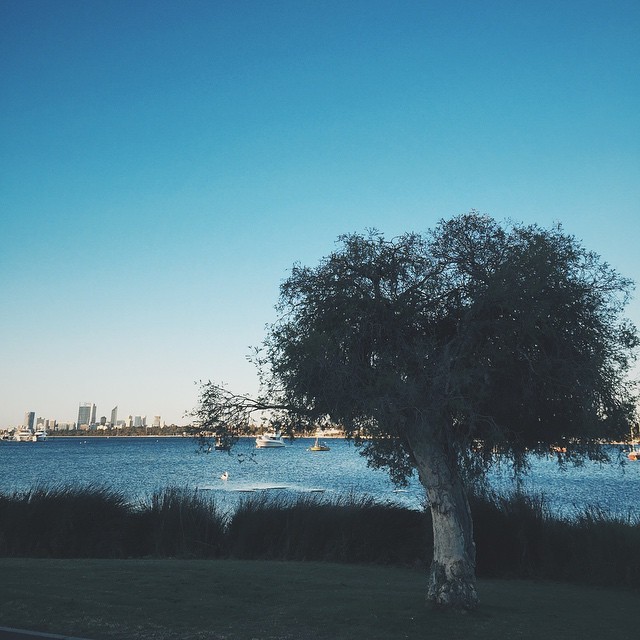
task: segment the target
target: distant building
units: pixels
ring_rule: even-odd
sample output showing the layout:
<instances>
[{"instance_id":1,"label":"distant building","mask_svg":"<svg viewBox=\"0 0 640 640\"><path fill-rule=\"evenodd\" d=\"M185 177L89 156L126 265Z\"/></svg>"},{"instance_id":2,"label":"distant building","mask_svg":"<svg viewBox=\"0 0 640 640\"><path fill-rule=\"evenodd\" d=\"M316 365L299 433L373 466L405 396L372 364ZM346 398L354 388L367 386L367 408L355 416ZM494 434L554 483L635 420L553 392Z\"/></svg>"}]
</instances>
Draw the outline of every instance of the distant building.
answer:
<instances>
[{"instance_id":1,"label":"distant building","mask_svg":"<svg viewBox=\"0 0 640 640\"><path fill-rule=\"evenodd\" d=\"M92 403L88 402L89 403L80 403L79 408L77 424L77 428L80 429L84 425L88 426L95 423L96 405Z\"/></svg>"},{"instance_id":2,"label":"distant building","mask_svg":"<svg viewBox=\"0 0 640 640\"><path fill-rule=\"evenodd\" d=\"M117 424L117 422L118 406L115 406L111 411L110 419L110 423L112 427L115 427Z\"/></svg>"},{"instance_id":3,"label":"distant building","mask_svg":"<svg viewBox=\"0 0 640 640\"><path fill-rule=\"evenodd\" d=\"M142 417L140 416L135 416L133 426L137 428L143 426L142 419Z\"/></svg>"},{"instance_id":4,"label":"distant building","mask_svg":"<svg viewBox=\"0 0 640 640\"><path fill-rule=\"evenodd\" d=\"M35 412L25 412L24 417L23 426L31 430L32 431L34 431L35 421Z\"/></svg>"},{"instance_id":5,"label":"distant building","mask_svg":"<svg viewBox=\"0 0 640 640\"><path fill-rule=\"evenodd\" d=\"M154 416L152 426L155 428L160 428L161 426L161 416Z\"/></svg>"}]
</instances>

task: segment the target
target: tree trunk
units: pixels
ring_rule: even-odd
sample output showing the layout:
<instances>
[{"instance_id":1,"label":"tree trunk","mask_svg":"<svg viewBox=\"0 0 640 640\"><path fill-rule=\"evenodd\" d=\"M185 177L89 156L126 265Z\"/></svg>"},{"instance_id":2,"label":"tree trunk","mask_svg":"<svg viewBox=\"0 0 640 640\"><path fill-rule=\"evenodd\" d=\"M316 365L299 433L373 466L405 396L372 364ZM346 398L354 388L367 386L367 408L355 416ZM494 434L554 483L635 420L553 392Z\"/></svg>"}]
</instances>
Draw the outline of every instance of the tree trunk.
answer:
<instances>
[{"instance_id":1,"label":"tree trunk","mask_svg":"<svg viewBox=\"0 0 640 640\"><path fill-rule=\"evenodd\" d=\"M475 544L473 538L473 525L467 495L461 478L455 463L449 460L444 447L441 443L419 438L411 444L418 469L420 480L426 490L432 515L434 544L433 557L429 578L427 602L439 607L472 609L478 606L475 572Z\"/></svg>"}]
</instances>

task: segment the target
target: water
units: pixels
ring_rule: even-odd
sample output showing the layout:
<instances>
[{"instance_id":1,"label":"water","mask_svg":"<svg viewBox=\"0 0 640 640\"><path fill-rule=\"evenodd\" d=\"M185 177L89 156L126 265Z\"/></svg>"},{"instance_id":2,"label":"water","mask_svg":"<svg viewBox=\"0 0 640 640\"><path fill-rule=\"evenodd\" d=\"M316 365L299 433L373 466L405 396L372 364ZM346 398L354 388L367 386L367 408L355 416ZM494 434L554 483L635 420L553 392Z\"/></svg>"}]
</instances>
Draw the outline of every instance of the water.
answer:
<instances>
[{"instance_id":1,"label":"water","mask_svg":"<svg viewBox=\"0 0 640 640\"><path fill-rule=\"evenodd\" d=\"M595 507L613 515L630 516L640 520L640 462L620 462L626 460L625 448L612 446L610 450L611 464L587 462L581 467L568 467L561 470L553 457L536 458L531 461L531 471L523 479L521 485L525 492L531 494L543 494L552 511L557 514L570 517L582 511L587 507ZM489 477L492 485L502 491L513 489L514 484L508 471L498 469L491 472Z\"/></svg>"},{"instance_id":2,"label":"water","mask_svg":"<svg viewBox=\"0 0 640 640\"><path fill-rule=\"evenodd\" d=\"M155 490L170 486L197 489L211 493L222 506L232 508L242 497L252 493L265 493L269 495L295 495L311 493L332 497L350 493L396 502L412 508L420 508L424 503L424 491L414 477L407 488L399 491L383 471L370 469L353 445L338 439L327 440L332 450L325 452L308 452L313 439L298 439L281 449L255 449L253 439L243 439L230 454L225 452L198 453L196 442L188 438L67 437L50 439L43 443L0 442L0 491L26 490L37 484L83 486L92 484L104 485L124 493L133 499L150 495ZM640 463L630 463L624 466L587 463L582 467L561 471L551 458L532 461L532 472L522 481L525 490L544 493L550 506L557 514L570 515L588 505L603 507L612 513L640 517ZM509 491L513 486L508 470L497 469L490 474L491 483L497 488ZM230 478L225 481L219 477L226 471Z\"/></svg>"},{"instance_id":3,"label":"water","mask_svg":"<svg viewBox=\"0 0 640 640\"><path fill-rule=\"evenodd\" d=\"M88 485L92 483L109 486L133 498L149 495L155 490L170 486L189 488L211 492L219 503L231 506L250 492L261 492L276 495L315 493L332 497L351 492L418 508L423 502L424 493L420 484L414 479L406 489L398 491L383 471L369 469L353 445L339 439L328 440L330 452L309 452L313 439L297 439L282 449L256 449L254 439L242 439L231 452L199 452L196 441L189 438L59 437L39 443L0 442L0 491L23 490L38 484ZM226 470L230 478L224 482L220 477Z\"/></svg>"}]
</instances>

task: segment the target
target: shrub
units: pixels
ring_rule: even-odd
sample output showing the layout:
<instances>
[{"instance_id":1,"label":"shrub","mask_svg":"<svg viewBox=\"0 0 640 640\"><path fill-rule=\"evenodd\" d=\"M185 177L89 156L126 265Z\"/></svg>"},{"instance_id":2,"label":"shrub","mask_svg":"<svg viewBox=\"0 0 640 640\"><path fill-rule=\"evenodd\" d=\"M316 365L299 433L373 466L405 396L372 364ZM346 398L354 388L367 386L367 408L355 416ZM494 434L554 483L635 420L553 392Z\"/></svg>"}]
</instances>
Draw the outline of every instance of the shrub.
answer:
<instances>
[{"instance_id":1,"label":"shrub","mask_svg":"<svg viewBox=\"0 0 640 640\"><path fill-rule=\"evenodd\" d=\"M134 530L136 539L131 546L138 551L135 555L148 555L160 557L198 557L203 558L218 557L222 554L225 543L226 517L219 512L214 501L197 492L173 487L154 492L149 499L140 503L134 514Z\"/></svg>"},{"instance_id":2,"label":"shrub","mask_svg":"<svg viewBox=\"0 0 640 640\"><path fill-rule=\"evenodd\" d=\"M531 496L518 492L505 496L485 492L470 495L470 502L474 526L474 534L476 545L478 574L487 577L507 576L530 577L537 577L547 543L549 513L542 496Z\"/></svg>"},{"instance_id":3,"label":"shrub","mask_svg":"<svg viewBox=\"0 0 640 640\"><path fill-rule=\"evenodd\" d=\"M369 562L411 564L431 562L426 556L433 543L426 538L431 529L425 526L425 515L390 503L379 503L370 498L351 495L330 500L313 496L302 496L295 498L271 498L265 495L257 495L243 500L230 520L228 532L230 556L240 558L319 560L339 562Z\"/></svg>"},{"instance_id":4,"label":"shrub","mask_svg":"<svg viewBox=\"0 0 640 640\"><path fill-rule=\"evenodd\" d=\"M38 486L29 491L0 494L0 556L74 558L178 557L301 560L429 566L433 546L430 514L352 494L331 499L313 495L274 498L262 493L245 498L230 516L223 515L208 494L172 487L158 491L133 505L120 493L98 485L80 488ZM592 507L569 519L552 517L543 497L515 493L504 496L482 492L470 496L477 553L478 576L558 579L592 584L640 587L640 521L631 517L622 518Z\"/></svg>"},{"instance_id":5,"label":"shrub","mask_svg":"<svg viewBox=\"0 0 640 640\"><path fill-rule=\"evenodd\" d=\"M4 495L0 499L0 555L43 557L122 557L125 536L123 528L130 510L125 497L120 493L101 486L94 486L78 488L66 486L47 487L40 485L28 491Z\"/></svg>"}]
</instances>

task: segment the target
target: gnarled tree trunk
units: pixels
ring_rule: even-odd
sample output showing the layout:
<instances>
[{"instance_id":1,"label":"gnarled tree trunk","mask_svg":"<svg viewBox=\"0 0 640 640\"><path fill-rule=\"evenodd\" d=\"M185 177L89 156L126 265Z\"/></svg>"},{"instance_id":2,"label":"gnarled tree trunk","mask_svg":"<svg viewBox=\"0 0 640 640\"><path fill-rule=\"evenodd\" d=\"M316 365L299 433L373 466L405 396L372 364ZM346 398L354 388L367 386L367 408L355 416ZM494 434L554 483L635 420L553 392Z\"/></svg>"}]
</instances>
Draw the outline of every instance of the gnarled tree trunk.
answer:
<instances>
[{"instance_id":1,"label":"gnarled tree trunk","mask_svg":"<svg viewBox=\"0 0 640 640\"><path fill-rule=\"evenodd\" d=\"M444 446L436 441L420 437L411 442L421 482L425 488L430 505L433 523L434 548L427 595L427 601L435 606L453 608L474 609L478 604L475 573L475 544L473 538L473 525L467 496L462 480L454 463L448 459Z\"/></svg>"}]
</instances>

